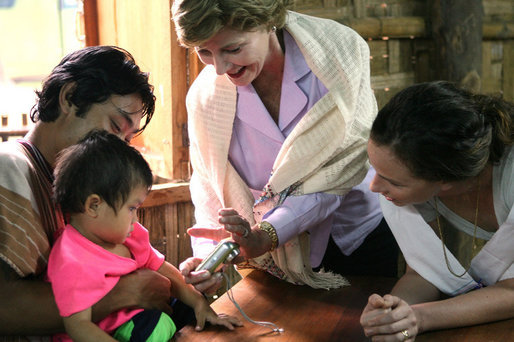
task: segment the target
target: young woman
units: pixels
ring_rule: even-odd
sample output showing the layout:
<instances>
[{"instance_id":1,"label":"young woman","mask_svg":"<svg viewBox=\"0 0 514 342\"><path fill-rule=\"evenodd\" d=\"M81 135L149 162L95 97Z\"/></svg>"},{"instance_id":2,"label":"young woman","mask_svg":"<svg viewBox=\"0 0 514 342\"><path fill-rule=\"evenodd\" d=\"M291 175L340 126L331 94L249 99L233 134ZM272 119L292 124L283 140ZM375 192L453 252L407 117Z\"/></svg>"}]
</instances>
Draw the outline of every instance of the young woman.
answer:
<instances>
[{"instance_id":1,"label":"young woman","mask_svg":"<svg viewBox=\"0 0 514 342\"><path fill-rule=\"evenodd\" d=\"M381 110L373 124L368 149L369 159L377 173L371 184L372 191L380 193L384 215L406 259L407 270L388 296L372 295L361 317L361 323L367 336L371 336L373 341L392 341L413 340L417 334L430 330L472 325L514 317L514 147L514 108L512 104L490 96L472 94L447 82L435 82L415 85L400 92Z\"/></svg>"}]
</instances>

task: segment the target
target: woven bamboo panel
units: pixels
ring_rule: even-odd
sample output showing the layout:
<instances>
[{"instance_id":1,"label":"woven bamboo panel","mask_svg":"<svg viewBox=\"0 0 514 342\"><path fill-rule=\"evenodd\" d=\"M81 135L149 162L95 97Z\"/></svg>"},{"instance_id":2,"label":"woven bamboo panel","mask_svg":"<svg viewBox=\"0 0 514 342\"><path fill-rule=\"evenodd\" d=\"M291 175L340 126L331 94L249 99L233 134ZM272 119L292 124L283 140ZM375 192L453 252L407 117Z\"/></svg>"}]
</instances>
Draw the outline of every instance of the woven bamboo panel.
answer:
<instances>
[{"instance_id":1,"label":"woven bamboo panel","mask_svg":"<svg viewBox=\"0 0 514 342\"><path fill-rule=\"evenodd\" d=\"M510 101L514 101L514 41L513 39L504 42L504 56L503 63L502 82L503 94L504 98Z\"/></svg>"},{"instance_id":2,"label":"woven bamboo panel","mask_svg":"<svg viewBox=\"0 0 514 342\"><path fill-rule=\"evenodd\" d=\"M504 55L503 50L504 45L502 41L484 41L482 45L482 88L489 93L500 93L502 89L502 74L503 68L502 64Z\"/></svg>"},{"instance_id":3,"label":"woven bamboo panel","mask_svg":"<svg viewBox=\"0 0 514 342\"><path fill-rule=\"evenodd\" d=\"M418 44L416 40L412 39L393 39L373 40L369 39L368 43L370 51L371 85L375 93L377 99L377 103L380 108L398 91L418 81L417 74L424 75L429 74L428 68L429 62L422 63L418 56L422 56L421 51L426 50L426 46Z\"/></svg>"},{"instance_id":4,"label":"woven bamboo panel","mask_svg":"<svg viewBox=\"0 0 514 342\"><path fill-rule=\"evenodd\" d=\"M138 212L139 222L149 230L150 236L150 242L152 246L165 255L167 261L178 267L179 263L192 255L190 238L187 234L186 230L194 224L193 212L194 208L191 202L178 202L176 203L168 204L152 207L140 208Z\"/></svg>"},{"instance_id":5,"label":"woven bamboo panel","mask_svg":"<svg viewBox=\"0 0 514 342\"><path fill-rule=\"evenodd\" d=\"M403 88L417 82L434 80L433 60L435 52L429 29L430 23L430 3L424 0L297 0L294 3L294 10L307 14L336 20L356 30L368 43L370 50L371 83L375 93L379 107L383 106L391 96ZM484 16L482 54L482 92L500 94L510 100L514 100L514 60L514 0L483 0Z\"/></svg>"},{"instance_id":6,"label":"woven bamboo panel","mask_svg":"<svg viewBox=\"0 0 514 342\"><path fill-rule=\"evenodd\" d=\"M494 40L484 41L482 45L482 88L483 92L491 94L502 95L506 100L514 101L514 89L513 85L514 81L514 40L510 39L511 40Z\"/></svg>"}]
</instances>

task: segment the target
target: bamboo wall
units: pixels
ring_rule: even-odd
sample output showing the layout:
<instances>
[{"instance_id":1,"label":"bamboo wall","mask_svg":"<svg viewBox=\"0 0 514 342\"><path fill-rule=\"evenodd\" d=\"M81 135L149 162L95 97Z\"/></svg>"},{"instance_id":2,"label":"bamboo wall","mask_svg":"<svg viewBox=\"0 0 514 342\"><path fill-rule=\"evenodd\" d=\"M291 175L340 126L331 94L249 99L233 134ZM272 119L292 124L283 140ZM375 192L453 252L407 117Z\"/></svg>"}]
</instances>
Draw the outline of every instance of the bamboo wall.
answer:
<instances>
[{"instance_id":1,"label":"bamboo wall","mask_svg":"<svg viewBox=\"0 0 514 342\"><path fill-rule=\"evenodd\" d=\"M194 224L194 210L189 191L188 183L167 183L153 186L152 190L138 211L139 222L149 230L150 240L152 246L165 255L167 261L174 265L178 266L181 261L192 255L192 251L189 237L186 230Z\"/></svg>"},{"instance_id":2,"label":"bamboo wall","mask_svg":"<svg viewBox=\"0 0 514 342\"><path fill-rule=\"evenodd\" d=\"M396 92L414 83L434 80L433 59L435 49L430 32L430 3L435 0L296 0L294 9L299 12L335 20L353 28L367 41L370 48L371 81L379 107L383 106ZM482 92L501 94L507 99L514 100L514 55L514 0L483 0L484 16L482 54Z\"/></svg>"},{"instance_id":3,"label":"bamboo wall","mask_svg":"<svg viewBox=\"0 0 514 342\"><path fill-rule=\"evenodd\" d=\"M484 38L482 45L482 91L489 93L503 94L504 98L514 102L514 0L508 0L498 1L490 0L483 0L485 16L484 21L485 23L483 32Z\"/></svg>"},{"instance_id":4,"label":"bamboo wall","mask_svg":"<svg viewBox=\"0 0 514 342\"><path fill-rule=\"evenodd\" d=\"M151 206L139 209L139 220L141 224L149 229L151 245L165 255L167 261L177 266L183 260L192 255L190 239L186 232L187 228L192 226L194 222L193 213L194 209L191 202L177 202L179 203L165 204L153 207Z\"/></svg>"}]
</instances>

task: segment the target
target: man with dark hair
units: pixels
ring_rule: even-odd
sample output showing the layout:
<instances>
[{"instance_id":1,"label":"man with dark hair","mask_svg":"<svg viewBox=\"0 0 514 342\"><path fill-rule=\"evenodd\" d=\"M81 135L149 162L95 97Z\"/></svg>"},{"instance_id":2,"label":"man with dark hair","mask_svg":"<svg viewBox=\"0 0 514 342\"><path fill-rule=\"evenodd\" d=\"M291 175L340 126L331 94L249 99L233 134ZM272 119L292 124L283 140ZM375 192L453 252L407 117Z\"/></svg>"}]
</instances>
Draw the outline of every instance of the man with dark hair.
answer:
<instances>
[{"instance_id":1,"label":"man with dark hair","mask_svg":"<svg viewBox=\"0 0 514 342\"><path fill-rule=\"evenodd\" d=\"M64 330L49 283L44 281L49 253L57 232L65 226L61 212L52 205L52 175L56 157L61 150L77 142L93 129L104 129L127 141L146 127L154 112L155 99L152 86L148 82L148 74L141 71L130 54L122 49L110 46L97 46L81 49L66 56L43 83L42 90L37 92L37 102L32 111L31 117L35 125L22 140L0 143L0 341L18 340L19 336L47 335ZM93 320L98 320L117 310L126 307L139 307L171 312L168 304L170 283L168 279L152 271L142 270L121 278L115 288L103 299L93 306Z\"/></svg>"}]
</instances>

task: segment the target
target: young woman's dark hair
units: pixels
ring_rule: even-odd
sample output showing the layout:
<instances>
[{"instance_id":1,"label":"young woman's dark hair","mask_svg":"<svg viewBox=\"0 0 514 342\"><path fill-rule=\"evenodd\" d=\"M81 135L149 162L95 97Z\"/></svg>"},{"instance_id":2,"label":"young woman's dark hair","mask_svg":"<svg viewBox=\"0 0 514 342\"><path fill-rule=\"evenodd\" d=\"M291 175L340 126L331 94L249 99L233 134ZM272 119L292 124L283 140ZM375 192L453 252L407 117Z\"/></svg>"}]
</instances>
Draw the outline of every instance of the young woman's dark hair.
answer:
<instances>
[{"instance_id":1,"label":"young woman's dark hair","mask_svg":"<svg viewBox=\"0 0 514 342\"><path fill-rule=\"evenodd\" d=\"M460 89L450 82L438 81L413 85L399 92L380 110L372 126L370 137L376 145L389 146L395 154L410 170L414 176L430 181L457 181L476 176L488 163L494 164L500 160L506 147L514 143L514 105L496 97L476 94Z\"/></svg>"},{"instance_id":2,"label":"young woman's dark hair","mask_svg":"<svg viewBox=\"0 0 514 342\"><path fill-rule=\"evenodd\" d=\"M78 108L76 116L83 117L92 104L104 102L112 95L120 95L139 94L143 103L142 114L147 117L145 124L141 127L140 132L144 129L151 119L155 106L155 97L153 93L153 86L148 83L149 74L141 71L131 54L127 51L121 48L113 46L91 46L71 53L64 57L45 80L41 91L36 91L37 102L32 109L31 114L32 121L53 122L59 117L59 95L63 86L70 83L74 84L73 90L67 99Z\"/></svg>"},{"instance_id":3,"label":"young woman's dark hair","mask_svg":"<svg viewBox=\"0 0 514 342\"><path fill-rule=\"evenodd\" d=\"M116 136L105 131L94 130L78 143L69 147L61 152L58 157L54 173L55 177L54 186L54 199L64 213L76 213L83 212L86 199L90 194L97 194L115 211L125 203L132 190L138 186L151 187L153 179L149 165L138 151Z\"/></svg>"}]
</instances>

